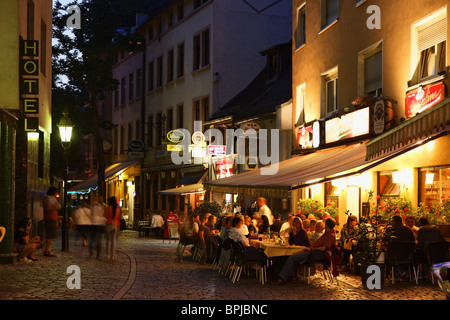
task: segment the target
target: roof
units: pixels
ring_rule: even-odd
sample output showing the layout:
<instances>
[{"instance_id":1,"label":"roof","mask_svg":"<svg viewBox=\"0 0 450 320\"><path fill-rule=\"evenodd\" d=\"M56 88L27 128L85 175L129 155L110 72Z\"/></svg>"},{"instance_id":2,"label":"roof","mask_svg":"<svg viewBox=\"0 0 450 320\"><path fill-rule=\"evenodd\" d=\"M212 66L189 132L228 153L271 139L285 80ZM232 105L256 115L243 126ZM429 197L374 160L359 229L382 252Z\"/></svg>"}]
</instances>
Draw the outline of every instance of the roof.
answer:
<instances>
[{"instance_id":1,"label":"roof","mask_svg":"<svg viewBox=\"0 0 450 320\"><path fill-rule=\"evenodd\" d=\"M226 104L220 108L211 116L210 120L214 120L224 118L229 116L233 116L233 121L242 121L253 117L273 114L280 105L292 99L292 69L290 61L281 61L286 64L279 73L275 80L268 81L267 75L268 71L267 66L254 78L248 86ZM264 55L273 51L276 47L281 51L285 46L290 52L291 48L290 43L275 46L260 53Z\"/></svg>"}]
</instances>

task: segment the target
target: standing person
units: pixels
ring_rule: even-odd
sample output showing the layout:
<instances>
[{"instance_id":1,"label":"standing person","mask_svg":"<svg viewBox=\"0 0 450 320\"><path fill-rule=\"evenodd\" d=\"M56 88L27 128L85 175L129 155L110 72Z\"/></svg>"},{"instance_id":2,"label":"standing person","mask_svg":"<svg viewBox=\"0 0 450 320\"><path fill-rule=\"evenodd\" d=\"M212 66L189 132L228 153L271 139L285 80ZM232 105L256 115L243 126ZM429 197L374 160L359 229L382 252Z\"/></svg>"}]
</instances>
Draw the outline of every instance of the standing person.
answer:
<instances>
[{"instance_id":1,"label":"standing person","mask_svg":"<svg viewBox=\"0 0 450 320\"><path fill-rule=\"evenodd\" d=\"M352 254L353 246L353 239L357 229L357 216L349 215L347 221L347 223L343 226L341 230L340 239L342 251L342 255L343 259L342 262L345 269L347 269L348 265L350 261L350 255Z\"/></svg>"},{"instance_id":2,"label":"standing person","mask_svg":"<svg viewBox=\"0 0 450 320\"><path fill-rule=\"evenodd\" d=\"M259 216L262 218L263 215L266 215L269 221L269 225L272 225L274 219L272 213L270 209L267 205L266 203L266 199L262 197L261 197L257 199L257 203L259 208Z\"/></svg>"},{"instance_id":3,"label":"standing person","mask_svg":"<svg viewBox=\"0 0 450 320\"><path fill-rule=\"evenodd\" d=\"M76 229L80 234L83 243L83 247L87 246L86 245L88 234L90 233L91 227L91 220L92 210L90 209L85 201L83 201L82 203L81 201L81 206L75 210L74 214L75 218Z\"/></svg>"},{"instance_id":4,"label":"standing person","mask_svg":"<svg viewBox=\"0 0 450 320\"><path fill-rule=\"evenodd\" d=\"M157 237L161 238L163 236L164 228L164 219L161 214L161 212L156 212L158 213L153 214L150 228L154 230L157 236Z\"/></svg>"},{"instance_id":5,"label":"standing person","mask_svg":"<svg viewBox=\"0 0 450 320\"><path fill-rule=\"evenodd\" d=\"M108 199L108 207L106 217L106 224L105 228L106 238L106 251L108 259L115 260L116 240L118 233L120 225L120 221L121 211L119 206L115 197L113 196Z\"/></svg>"},{"instance_id":6,"label":"standing person","mask_svg":"<svg viewBox=\"0 0 450 320\"><path fill-rule=\"evenodd\" d=\"M57 239L58 228L57 224L58 214L58 210L61 209L60 197L57 187L51 186L48 190L46 195L43 200L44 216L44 223L46 238L46 245L44 253L44 256L51 257L55 257L55 254L51 250L51 246L53 239Z\"/></svg>"},{"instance_id":7,"label":"standing person","mask_svg":"<svg viewBox=\"0 0 450 320\"><path fill-rule=\"evenodd\" d=\"M91 221L91 226L89 236L89 253L90 257L94 257L94 245L96 248L96 253L97 253L96 257L98 260L101 256L102 246L102 240L105 229L106 220L105 213L106 207L103 201L103 196L98 196L94 201L91 207L92 212Z\"/></svg>"}]
</instances>

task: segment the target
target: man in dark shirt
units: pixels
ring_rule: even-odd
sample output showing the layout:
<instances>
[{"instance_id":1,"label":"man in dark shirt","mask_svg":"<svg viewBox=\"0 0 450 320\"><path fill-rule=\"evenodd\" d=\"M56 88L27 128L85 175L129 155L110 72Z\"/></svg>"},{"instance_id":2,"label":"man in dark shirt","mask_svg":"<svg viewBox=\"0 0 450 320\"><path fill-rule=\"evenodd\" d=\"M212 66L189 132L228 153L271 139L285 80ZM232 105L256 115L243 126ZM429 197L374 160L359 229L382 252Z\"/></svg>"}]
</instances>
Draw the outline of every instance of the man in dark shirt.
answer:
<instances>
[{"instance_id":1,"label":"man in dark shirt","mask_svg":"<svg viewBox=\"0 0 450 320\"><path fill-rule=\"evenodd\" d=\"M396 215L392 217L392 224L391 226L386 228L385 235L385 241L409 241L414 242L415 238L413 233L411 229L403 224L401 216L397 215Z\"/></svg>"},{"instance_id":2,"label":"man in dark shirt","mask_svg":"<svg viewBox=\"0 0 450 320\"><path fill-rule=\"evenodd\" d=\"M280 213L276 213L274 216L274 221L272 225L270 227L271 232L279 232L281 227L283 223L281 220L281 215Z\"/></svg>"}]
</instances>

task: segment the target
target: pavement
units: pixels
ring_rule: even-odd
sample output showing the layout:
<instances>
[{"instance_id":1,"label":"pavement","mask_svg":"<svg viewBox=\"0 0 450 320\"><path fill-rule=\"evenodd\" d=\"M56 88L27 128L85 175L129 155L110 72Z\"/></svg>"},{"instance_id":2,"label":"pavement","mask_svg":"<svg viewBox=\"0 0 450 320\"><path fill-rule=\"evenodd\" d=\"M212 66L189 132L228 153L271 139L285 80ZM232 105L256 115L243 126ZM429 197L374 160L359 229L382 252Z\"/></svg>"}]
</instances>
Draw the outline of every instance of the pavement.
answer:
<instances>
[{"instance_id":1,"label":"pavement","mask_svg":"<svg viewBox=\"0 0 450 320\"><path fill-rule=\"evenodd\" d=\"M281 303L281 308L285 308L286 301L397 301L445 301L446 297L437 284L422 282L417 285L408 281L404 281L393 284L387 281L381 290L370 290L363 287L359 277L351 273L341 273L338 278L339 285L325 280L321 274L314 275L310 285L302 282L277 286L270 283L260 284L256 278L244 274L238 283L232 283L230 278L218 274L209 264L203 265L193 260L187 249L182 263L176 262L175 251L178 242L146 237L138 237L138 232L128 230L119 232L117 246L117 260L89 258L88 247L84 247L77 233L71 231L68 253L57 249L62 245L58 239L51 245L56 257L44 257L39 250L35 256L40 260L33 262L21 262L11 265L0 265L0 303L12 300L63 301L133 301L140 300L178 303L175 309L183 314L181 309L192 315L197 311L193 307L210 303L232 302L235 305L255 304ZM74 280L78 274L79 283ZM254 312L263 310L253 308Z\"/></svg>"}]
</instances>

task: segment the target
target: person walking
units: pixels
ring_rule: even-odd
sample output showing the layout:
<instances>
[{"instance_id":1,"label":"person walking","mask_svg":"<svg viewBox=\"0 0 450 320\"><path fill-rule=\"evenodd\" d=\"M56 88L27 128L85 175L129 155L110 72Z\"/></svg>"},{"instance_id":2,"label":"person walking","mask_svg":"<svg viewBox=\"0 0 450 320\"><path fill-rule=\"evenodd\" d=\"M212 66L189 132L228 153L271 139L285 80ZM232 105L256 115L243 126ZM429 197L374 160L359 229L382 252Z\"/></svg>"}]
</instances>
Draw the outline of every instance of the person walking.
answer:
<instances>
[{"instance_id":1,"label":"person walking","mask_svg":"<svg viewBox=\"0 0 450 320\"><path fill-rule=\"evenodd\" d=\"M57 238L58 228L57 224L58 214L58 210L61 209L60 197L57 187L51 186L48 190L46 195L43 200L44 216L44 225L46 237L44 256L49 257L55 257L55 254L51 250L51 245L53 240Z\"/></svg>"},{"instance_id":2,"label":"person walking","mask_svg":"<svg viewBox=\"0 0 450 320\"><path fill-rule=\"evenodd\" d=\"M105 230L106 238L106 251L108 259L115 260L116 244L116 240L118 233L120 225L120 221L121 211L119 206L115 197L113 196L108 199L108 206L107 210Z\"/></svg>"},{"instance_id":3,"label":"person walking","mask_svg":"<svg viewBox=\"0 0 450 320\"><path fill-rule=\"evenodd\" d=\"M91 220L92 212L91 208L89 208L87 203L85 201L81 202L81 206L75 210L74 215L75 213L75 219L76 229L80 234L83 243L83 247L87 246L86 245L87 239L91 229Z\"/></svg>"},{"instance_id":4,"label":"person walking","mask_svg":"<svg viewBox=\"0 0 450 320\"><path fill-rule=\"evenodd\" d=\"M89 253L90 257L94 258L94 246L96 249L96 257L98 260L101 256L102 248L102 241L105 229L106 219L106 206L103 201L103 196L98 196L92 204L91 208L92 212L91 225L89 236Z\"/></svg>"}]
</instances>

